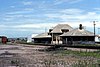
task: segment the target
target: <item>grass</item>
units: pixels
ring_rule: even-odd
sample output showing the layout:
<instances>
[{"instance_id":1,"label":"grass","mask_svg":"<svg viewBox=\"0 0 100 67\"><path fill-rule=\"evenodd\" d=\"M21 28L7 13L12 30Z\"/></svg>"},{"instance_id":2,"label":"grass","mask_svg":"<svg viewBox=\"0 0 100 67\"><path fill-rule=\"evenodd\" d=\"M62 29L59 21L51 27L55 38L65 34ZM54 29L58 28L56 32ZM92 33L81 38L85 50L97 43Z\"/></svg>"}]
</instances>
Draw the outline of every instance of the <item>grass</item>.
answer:
<instances>
[{"instance_id":1,"label":"grass","mask_svg":"<svg viewBox=\"0 0 100 67\"><path fill-rule=\"evenodd\" d=\"M84 51L85 52L81 51L77 51L65 50L58 50L60 51L55 51L56 53L60 53L65 55L66 54L71 54L79 56L89 56L93 57L100 58L100 50L92 52L88 52ZM20 42L18 43L30 45L35 45L39 44L42 45L42 43L35 43L29 42L31 43L24 42ZM80 45L83 46L98 46L96 45Z\"/></svg>"},{"instance_id":2,"label":"grass","mask_svg":"<svg viewBox=\"0 0 100 67\"><path fill-rule=\"evenodd\" d=\"M52 54L57 54L58 57L59 55L59 58L63 58L64 57L69 56L73 58L73 57L78 59L76 60L77 61L73 63L71 67L100 67L100 51L90 52L77 51L65 50L60 50L56 51L50 51L54 53ZM53 55L55 56L57 56L55 55ZM69 61L68 59L67 61ZM66 67L66 65L64 66ZM82 57L83 57L83 58L82 59Z\"/></svg>"},{"instance_id":3,"label":"grass","mask_svg":"<svg viewBox=\"0 0 100 67\"><path fill-rule=\"evenodd\" d=\"M89 52L77 51L65 50L63 50L58 53L61 53L62 55L66 55L70 54L78 56L83 56L84 57L89 56L97 58L100 58L100 51Z\"/></svg>"}]
</instances>

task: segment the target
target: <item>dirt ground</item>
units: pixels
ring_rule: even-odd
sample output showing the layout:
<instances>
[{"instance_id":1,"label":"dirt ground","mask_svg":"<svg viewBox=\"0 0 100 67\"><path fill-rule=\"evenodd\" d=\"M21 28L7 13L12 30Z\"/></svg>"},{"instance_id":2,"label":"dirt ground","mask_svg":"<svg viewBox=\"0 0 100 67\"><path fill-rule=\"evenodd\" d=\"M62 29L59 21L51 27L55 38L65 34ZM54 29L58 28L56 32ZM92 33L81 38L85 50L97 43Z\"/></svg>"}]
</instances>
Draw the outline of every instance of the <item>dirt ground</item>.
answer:
<instances>
[{"instance_id":1,"label":"dirt ground","mask_svg":"<svg viewBox=\"0 0 100 67\"><path fill-rule=\"evenodd\" d=\"M16 45L0 45L0 67L76 67L73 65L77 65L80 63L78 62L83 62L83 64L86 60L86 64L90 64L91 65L90 67L93 65L91 64L97 64L97 59L92 57L80 57L72 55L66 55L56 54L56 52L54 51L48 52L44 50L45 51L39 51L45 49L48 47L42 46L38 46L34 45L36 46L30 45L18 44ZM82 60L84 61L79 61Z\"/></svg>"}]
</instances>

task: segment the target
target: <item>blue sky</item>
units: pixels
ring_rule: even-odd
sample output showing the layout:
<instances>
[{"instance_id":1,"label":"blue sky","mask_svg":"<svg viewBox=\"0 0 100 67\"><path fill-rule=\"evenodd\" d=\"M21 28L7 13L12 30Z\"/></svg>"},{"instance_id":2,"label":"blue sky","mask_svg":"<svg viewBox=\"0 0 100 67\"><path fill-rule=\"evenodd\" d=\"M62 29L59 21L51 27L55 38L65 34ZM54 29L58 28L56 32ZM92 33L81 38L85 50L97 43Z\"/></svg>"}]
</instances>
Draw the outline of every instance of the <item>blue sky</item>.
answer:
<instances>
[{"instance_id":1,"label":"blue sky","mask_svg":"<svg viewBox=\"0 0 100 67\"><path fill-rule=\"evenodd\" d=\"M98 34L98 29L100 26L100 0L0 0L0 35L4 35L8 37L26 37L32 34L37 34L45 32L45 28L46 30L46 31L50 28L60 23L65 23L70 25L75 28L81 23L85 26L87 30L92 31L93 31L93 22L91 21L99 21L97 22L96 23L96 30Z\"/></svg>"}]
</instances>

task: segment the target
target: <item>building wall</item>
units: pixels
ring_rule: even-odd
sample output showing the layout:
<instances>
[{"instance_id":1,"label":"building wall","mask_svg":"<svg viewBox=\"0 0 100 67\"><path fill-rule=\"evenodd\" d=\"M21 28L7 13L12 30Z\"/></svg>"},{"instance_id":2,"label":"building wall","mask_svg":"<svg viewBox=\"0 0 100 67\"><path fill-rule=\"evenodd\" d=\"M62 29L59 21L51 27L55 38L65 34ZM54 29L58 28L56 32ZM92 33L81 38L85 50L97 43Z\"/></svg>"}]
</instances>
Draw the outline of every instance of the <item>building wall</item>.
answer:
<instances>
[{"instance_id":1,"label":"building wall","mask_svg":"<svg viewBox=\"0 0 100 67\"><path fill-rule=\"evenodd\" d=\"M94 36L65 36L67 37L62 37L63 44L71 44L81 42L94 42L95 40Z\"/></svg>"},{"instance_id":2,"label":"building wall","mask_svg":"<svg viewBox=\"0 0 100 67\"><path fill-rule=\"evenodd\" d=\"M44 43L46 44L49 43L47 44L51 43L51 38L34 38L34 43Z\"/></svg>"}]
</instances>

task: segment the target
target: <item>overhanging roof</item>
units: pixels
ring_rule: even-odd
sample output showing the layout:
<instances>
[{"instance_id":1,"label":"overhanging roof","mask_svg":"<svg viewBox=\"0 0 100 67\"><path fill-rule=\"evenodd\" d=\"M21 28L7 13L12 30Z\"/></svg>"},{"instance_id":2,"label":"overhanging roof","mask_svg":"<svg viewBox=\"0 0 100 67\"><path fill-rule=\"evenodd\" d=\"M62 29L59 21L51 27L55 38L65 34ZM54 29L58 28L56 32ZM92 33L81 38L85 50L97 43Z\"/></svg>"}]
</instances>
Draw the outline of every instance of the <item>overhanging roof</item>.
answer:
<instances>
[{"instance_id":1,"label":"overhanging roof","mask_svg":"<svg viewBox=\"0 0 100 67\"><path fill-rule=\"evenodd\" d=\"M94 33L91 32L84 29L80 30L81 29L74 29L70 31L59 36L94 36Z\"/></svg>"},{"instance_id":2,"label":"overhanging roof","mask_svg":"<svg viewBox=\"0 0 100 67\"><path fill-rule=\"evenodd\" d=\"M49 36L48 33L41 33L43 34L39 34L36 36L32 38L51 38L50 34Z\"/></svg>"},{"instance_id":3,"label":"overhanging roof","mask_svg":"<svg viewBox=\"0 0 100 67\"><path fill-rule=\"evenodd\" d=\"M62 31L60 30L65 29L72 30L73 28L67 24L58 24L58 25L54 27L52 31L49 33L62 33Z\"/></svg>"}]
</instances>

